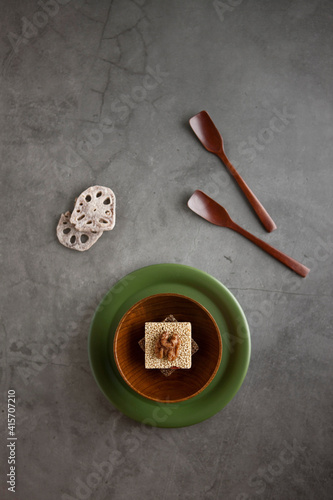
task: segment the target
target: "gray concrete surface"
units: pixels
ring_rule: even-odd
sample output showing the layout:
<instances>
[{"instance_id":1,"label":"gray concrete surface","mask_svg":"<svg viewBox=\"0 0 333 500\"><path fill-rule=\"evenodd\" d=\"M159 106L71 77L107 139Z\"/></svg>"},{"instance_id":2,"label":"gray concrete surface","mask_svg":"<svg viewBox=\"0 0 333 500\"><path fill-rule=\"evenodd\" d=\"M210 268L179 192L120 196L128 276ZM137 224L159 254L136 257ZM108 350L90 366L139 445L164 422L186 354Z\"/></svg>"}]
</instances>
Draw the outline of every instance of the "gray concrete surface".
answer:
<instances>
[{"instance_id":1,"label":"gray concrete surface","mask_svg":"<svg viewBox=\"0 0 333 500\"><path fill-rule=\"evenodd\" d=\"M332 148L333 140L332 81L333 3L328 0L237 1L67 0L1 1L1 259L1 383L2 399L0 498L25 500L92 499L96 500L247 499L330 499L333 494L332 465ZM92 376L87 356L87 339L90 320L100 299L119 278L143 266L160 262L180 263L200 268L217 278L233 292L247 314L252 336L252 357L246 380L235 398L217 415L195 426L176 429L146 429L122 414L101 393ZM96 184L110 186L116 192L118 207L116 229L102 237L91 250L82 254L60 246L54 232L61 213L72 208L73 199L86 187ZM224 205L240 225L312 268L308 277L303 280L233 232L211 226L188 210L185 202L195 189L202 189ZM188 126L188 118L206 108L223 134L227 154L277 223L277 231L267 234L218 159L204 150ZM16 390L16 493L8 492L7 390ZM111 452L124 460L108 469L105 464Z\"/></svg>"}]
</instances>

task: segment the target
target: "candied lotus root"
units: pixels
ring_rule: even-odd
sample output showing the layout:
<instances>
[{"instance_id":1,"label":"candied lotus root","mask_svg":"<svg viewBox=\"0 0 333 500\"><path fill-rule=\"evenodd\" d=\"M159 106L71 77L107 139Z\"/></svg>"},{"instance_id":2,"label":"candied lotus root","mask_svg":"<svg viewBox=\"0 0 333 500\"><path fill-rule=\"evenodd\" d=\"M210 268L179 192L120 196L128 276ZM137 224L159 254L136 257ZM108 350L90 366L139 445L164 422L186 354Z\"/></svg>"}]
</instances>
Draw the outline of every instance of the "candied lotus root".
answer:
<instances>
[{"instance_id":1,"label":"candied lotus root","mask_svg":"<svg viewBox=\"0 0 333 500\"><path fill-rule=\"evenodd\" d=\"M110 188L101 186L91 186L79 195L76 201L71 217L70 222L74 225L77 230L89 232L96 231L108 231L113 229L115 225L116 207L116 201L114 193Z\"/></svg>"},{"instance_id":2,"label":"candied lotus root","mask_svg":"<svg viewBox=\"0 0 333 500\"><path fill-rule=\"evenodd\" d=\"M92 232L83 232L76 229L74 225L70 221L71 212L67 212L61 215L59 222L57 226L57 235L59 242L63 245L68 248L73 249L80 251L84 251L89 249L102 235L104 231Z\"/></svg>"},{"instance_id":3,"label":"candied lotus root","mask_svg":"<svg viewBox=\"0 0 333 500\"><path fill-rule=\"evenodd\" d=\"M171 335L167 332L163 332L159 337L156 343L155 350L156 356L160 359L167 357L168 361L174 361L178 356L180 350L181 342L179 336L176 334Z\"/></svg>"}]
</instances>

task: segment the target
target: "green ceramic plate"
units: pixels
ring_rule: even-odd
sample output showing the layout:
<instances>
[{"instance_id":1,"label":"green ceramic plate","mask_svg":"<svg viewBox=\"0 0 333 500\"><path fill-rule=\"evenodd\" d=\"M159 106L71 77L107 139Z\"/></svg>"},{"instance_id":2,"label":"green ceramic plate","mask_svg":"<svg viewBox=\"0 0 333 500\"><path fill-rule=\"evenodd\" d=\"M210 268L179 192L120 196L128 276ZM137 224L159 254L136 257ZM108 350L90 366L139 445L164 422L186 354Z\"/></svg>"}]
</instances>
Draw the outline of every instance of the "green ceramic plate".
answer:
<instances>
[{"instance_id":1,"label":"green ceramic plate","mask_svg":"<svg viewBox=\"0 0 333 500\"><path fill-rule=\"evenodd\" d=\"M208 274L195 268L177 264L158 264L142 268L122 278L106 295L96 310L90 329L88 347L91 368L97 383L104 394L116 407L126 415L144 424L160 427L181 427L196 424L212 416L222 409L235 395L241 386L248 368L250 357L250 333L246 318L238 302L228 289L217 280ZM223 350L222 360L216 376L209 386L198 395L184 402L171 404L160 404L140 396L127 385L118 372L113 355L113 339L119 321L129 308L141 299L151 295L170 292L187 296L202 304L211 313L218 325L222 336Z\"/></svg>"}]
</instances>

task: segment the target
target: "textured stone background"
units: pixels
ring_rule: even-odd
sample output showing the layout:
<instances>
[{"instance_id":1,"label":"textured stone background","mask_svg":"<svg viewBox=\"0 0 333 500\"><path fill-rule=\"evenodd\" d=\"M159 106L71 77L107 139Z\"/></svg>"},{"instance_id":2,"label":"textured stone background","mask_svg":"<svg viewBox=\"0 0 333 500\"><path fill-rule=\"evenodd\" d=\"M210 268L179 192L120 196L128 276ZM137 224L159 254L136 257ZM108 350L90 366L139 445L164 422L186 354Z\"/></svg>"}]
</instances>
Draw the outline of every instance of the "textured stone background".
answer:
<instances>
[{"instance_id":1,"label":"textured stone background","mask_svg":"<svg viewBox=\"0 0 333 500\"><path fill-rule=\"evenodd\" d=\"M332 85L333 3L327 0L240 1L56 0L2 0L1 5L1 246L1 394L3 399L0 441L2 499L61 500L90 498L95 500L248 499L332 499L332 171L333 120ZM243 387L225 409L210 419L191 427L176 429L145 429L116 410L98 389L88 365L87 334L94 309L107 290L126 274L146 265L164 262L188 264L212 274L232 291L247 314L252 336L252 358ZM71 209L74 198L86 187L96 184L109 186L117 193L117 225L86 253L71 251L59 245L54 233L61 212ZM236 222L313 269L304 280L236 234L210 225L189 211L185 203L194 189L202 189L226 207ZM218 159L204 150L189 127L187 119L204 108L210 113L223 135L227 154L277 223L277 232L267 234ZM7 492L6 397L8 388L17 392L17 494ZM115 459L113 469L97 470L112 452Z\"/></svg>"}]
</instances>

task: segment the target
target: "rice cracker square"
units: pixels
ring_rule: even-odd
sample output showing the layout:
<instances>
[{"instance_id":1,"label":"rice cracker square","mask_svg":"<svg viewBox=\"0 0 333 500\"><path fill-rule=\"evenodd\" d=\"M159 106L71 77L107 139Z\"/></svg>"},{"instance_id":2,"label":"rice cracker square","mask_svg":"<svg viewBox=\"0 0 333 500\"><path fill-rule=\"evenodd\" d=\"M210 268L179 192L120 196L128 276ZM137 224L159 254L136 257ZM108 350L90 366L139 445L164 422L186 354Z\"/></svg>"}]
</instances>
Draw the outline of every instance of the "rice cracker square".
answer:
<instances>
[{"instance_id":1,"label":"rice cracker square","mask_svg":"<svg viewBox=\"0 0 333 500\"><path fill-rule=\"evenodd\" d=\"M192 352L191 339L191 322L145 322L145 368L150 369L154 368L161 369L165 369L174 367L186 369L191 368L191 356ZM165 357L160 359L156 356L155 349L156 344L159 338L162 333L167 333L170 335L177 334L180 340L180 350L176 360L170 361Z\"/></svg>"}]
</instances>

